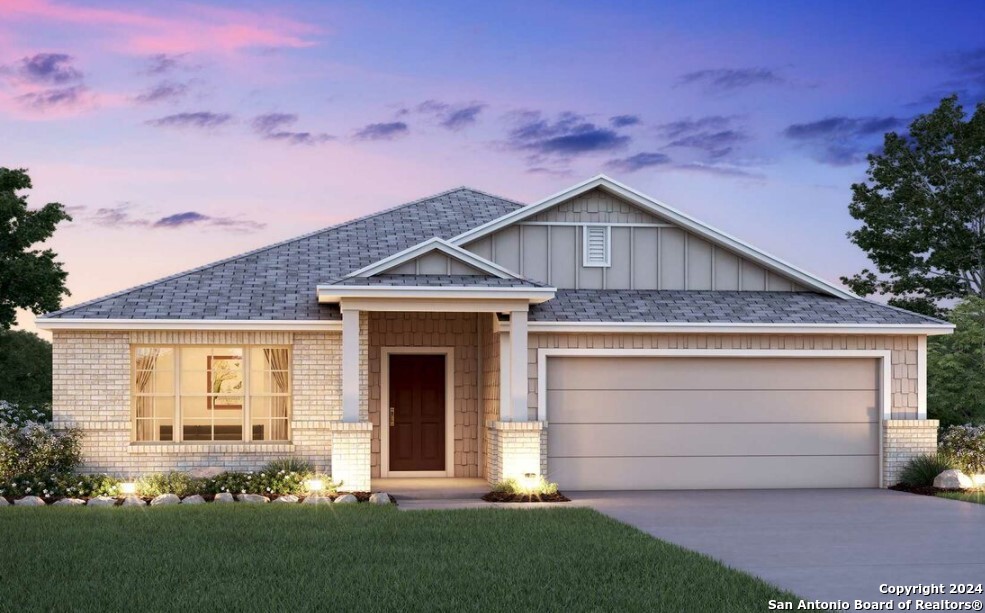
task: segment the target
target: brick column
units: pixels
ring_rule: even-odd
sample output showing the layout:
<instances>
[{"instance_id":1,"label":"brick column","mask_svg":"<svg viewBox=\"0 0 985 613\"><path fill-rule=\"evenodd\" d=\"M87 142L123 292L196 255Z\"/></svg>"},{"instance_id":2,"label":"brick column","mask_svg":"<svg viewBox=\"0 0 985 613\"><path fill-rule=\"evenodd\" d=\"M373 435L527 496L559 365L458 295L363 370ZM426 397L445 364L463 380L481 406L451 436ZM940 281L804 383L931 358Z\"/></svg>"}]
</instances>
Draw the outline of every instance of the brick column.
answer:
<instances>
[{"instance_id":1,"label":"brick column","mask_svg":"<svg viewBox=\"0 0 985 613\"><path fill-rule=\"evenodd\" d=\"M906 420L892 419L883 422L883 474L882 487L888 487L898 483L902 470L911 459L923 455L934 454L937 450L937 433L939 424L939 420Z\"/></svg>"},{"instance_id":2,"label":"brick column","mask_svg":"<svg viewBox=\"0 0 985 613\"><path fill-rule=\"evenodd\" d=\"M331 476L334 481L343 481L340 490L345 491L371 491L371 444L372 422L332 422L332 455Z\"/></svg>"},{"instance_id":3,"label":"brick column","mask_svg":"<svg viewBox=\"0 0 985 613\"><path fill-rule=\"evenodd\" d=\"M495 484L510 478L518 478L530 473L537 475L546 475L546 423L535 421L515 422L487 421L488 437L488 453L486 459L486 476L490 484Z\"/></svg>"}]
</instances>

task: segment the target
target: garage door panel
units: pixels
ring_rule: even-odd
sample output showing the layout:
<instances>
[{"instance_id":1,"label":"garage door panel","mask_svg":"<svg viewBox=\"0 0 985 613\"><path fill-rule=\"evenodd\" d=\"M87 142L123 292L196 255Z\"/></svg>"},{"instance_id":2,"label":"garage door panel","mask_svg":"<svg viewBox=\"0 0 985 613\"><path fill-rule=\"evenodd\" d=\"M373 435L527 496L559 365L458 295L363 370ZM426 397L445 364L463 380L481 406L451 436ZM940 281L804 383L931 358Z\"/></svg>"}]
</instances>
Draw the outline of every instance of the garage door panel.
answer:
<instances>
[{"instance_id":1,"label":"garage door panel","mask_svg":"<svg viewBox=\"0 0 985 613\"><path fill-rule=\"evenodd\" d=\"M554 424L548 427L548 443L551 457L714 456L751 456L868 455L878 446L879 432L877 423L725 424Z\"/></svg>"},{"instance_id":2,"label":"garage door panel","mask_svg":"<svg viewBox=\"0 0 985 613\"><path fill-rule=\"evenodd\" d=\"M814 487L877 487L879 483L880 406L879 363L875 358L645 357L557 357L547 357L548 476L566 489L707 489Z\"/></svg>"},{"instance_id":3,"label":"garage door panel","mask_svg":"<svg viewBox=\"0 0 985 613\"><path fill-rule=\"evenodd\" d=\"M866 360L830 358L724 358L632 357L567 357L547 359L547 390L602 390L606 389L697 390L717 389L722 390L794 390L801 389L878 390L878 371L875 360ZM604 360L604 367L600 368L600 360Z\"/></svg>"},{"instance_id":4,"label":"garage door panel","mask_svg":"<svg viewBox=\"0 0 985 613\"><path fill-rule=\"evenodd\" d=\"M712 390L702 391L668 390L614 390L548 390L547 399L549 410L548 420L551 424L566 423L595 423L718 422L818 422L879 421L879 396L875 390L791 390L780 393L772 393L759 390Z\"/></svg>"},{"instance_id":5,"label":"garage door panel","mask_svg":"<svg viewBox=\"0 0 985 613\"><path fill-rule=\"evenodd\" d=\"M548 465L549 479L570 490L723 489L831 488L854 487L878 487L879 483L877 456L803 456L799 457L729 457L677 458L669 457L629 458L557 458L550 460Z\"/></svg>"}]
</instances>

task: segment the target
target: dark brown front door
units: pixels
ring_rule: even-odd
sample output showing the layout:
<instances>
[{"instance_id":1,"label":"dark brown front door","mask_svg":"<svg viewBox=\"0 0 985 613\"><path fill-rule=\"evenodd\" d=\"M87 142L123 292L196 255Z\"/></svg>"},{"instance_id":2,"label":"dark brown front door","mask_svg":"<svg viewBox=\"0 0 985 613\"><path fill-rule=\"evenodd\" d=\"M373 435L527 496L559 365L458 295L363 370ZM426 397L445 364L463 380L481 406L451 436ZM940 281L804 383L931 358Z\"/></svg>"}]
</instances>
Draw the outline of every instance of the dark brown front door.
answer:
<instances>
[{"instance_id":1,"label":"dark brown front door","mask_svg":"<svg viewBox=\"0 0 985 613\"><path fill-rule=\"evenodd\" d=\"M391 415L389 419L389 471L445 471L445 355L390 355L389 360L389 399Z\"/></svg>"}]
</instances>

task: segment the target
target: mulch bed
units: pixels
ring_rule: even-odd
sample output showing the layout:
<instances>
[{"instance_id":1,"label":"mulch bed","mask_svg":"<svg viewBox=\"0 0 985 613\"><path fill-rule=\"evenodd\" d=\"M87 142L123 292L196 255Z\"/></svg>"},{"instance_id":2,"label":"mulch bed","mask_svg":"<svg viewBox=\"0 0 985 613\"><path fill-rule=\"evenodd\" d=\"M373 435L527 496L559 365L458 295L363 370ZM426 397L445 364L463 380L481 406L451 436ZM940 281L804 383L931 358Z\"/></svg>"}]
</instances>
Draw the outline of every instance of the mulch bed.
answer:
<instances>
[{"instance_id":1,"label":"mulch bed","mask_svg":"<svg viewBox=\"0 0 985 613\"><path fill-rule=\"evenodd\" d=\"M939 493L945 492L960 491L962 490L949 490L937 488L933 486L911 486L903 484L898 484L887 488L891 490L929 496L935 496Z\"/></svg>"},{"instance_id":2,"label":"mulch bed","mask_svg":"<svg viewBox=\"0 0 985 613\"><path fill-rule=\"evenodd\" d=\"M490 492L482 496L482 500L489 502L504 503L538 503L561 502L570 502L570 499L559 492L554 494L535 495L512 494L504 492Z\"/></svg>"}]
</instances>

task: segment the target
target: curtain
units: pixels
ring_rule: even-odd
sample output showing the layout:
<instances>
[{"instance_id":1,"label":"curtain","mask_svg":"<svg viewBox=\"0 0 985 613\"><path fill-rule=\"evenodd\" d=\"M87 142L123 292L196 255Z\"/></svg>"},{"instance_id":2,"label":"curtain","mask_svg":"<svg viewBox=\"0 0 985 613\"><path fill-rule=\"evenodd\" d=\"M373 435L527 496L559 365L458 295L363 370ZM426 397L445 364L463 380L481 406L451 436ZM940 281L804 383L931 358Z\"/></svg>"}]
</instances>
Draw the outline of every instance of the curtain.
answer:
<instances>
[{"instance_id":1,"label":"curtain","mask_svg":"<svg viewBox=\"0 0 985 613\"><path fill-rule=\"evenodd\" d=\"M155 373L156 364L161 353L161 349L155 348L142 350L148 353L137 354L136 363L136 417L137 441L159 440L159 437L155 436L155 419L141 419L154 416L154 397L142 396Z\"/></svg>"},{"instance_id":2,"label":"curtain","mask_svg":"<svg viewBox=\"0 0 985 613\"><path fill-rule=\"evenodd\" d=\"M274 386L271 392L277 394L289 394L289 353L287 348L265 348L263 351L268 367L271 372ZM273 396L271 400L271 432L266 436L267 440L287 440L288 396Z\"/></svg>"}]
</instances>

